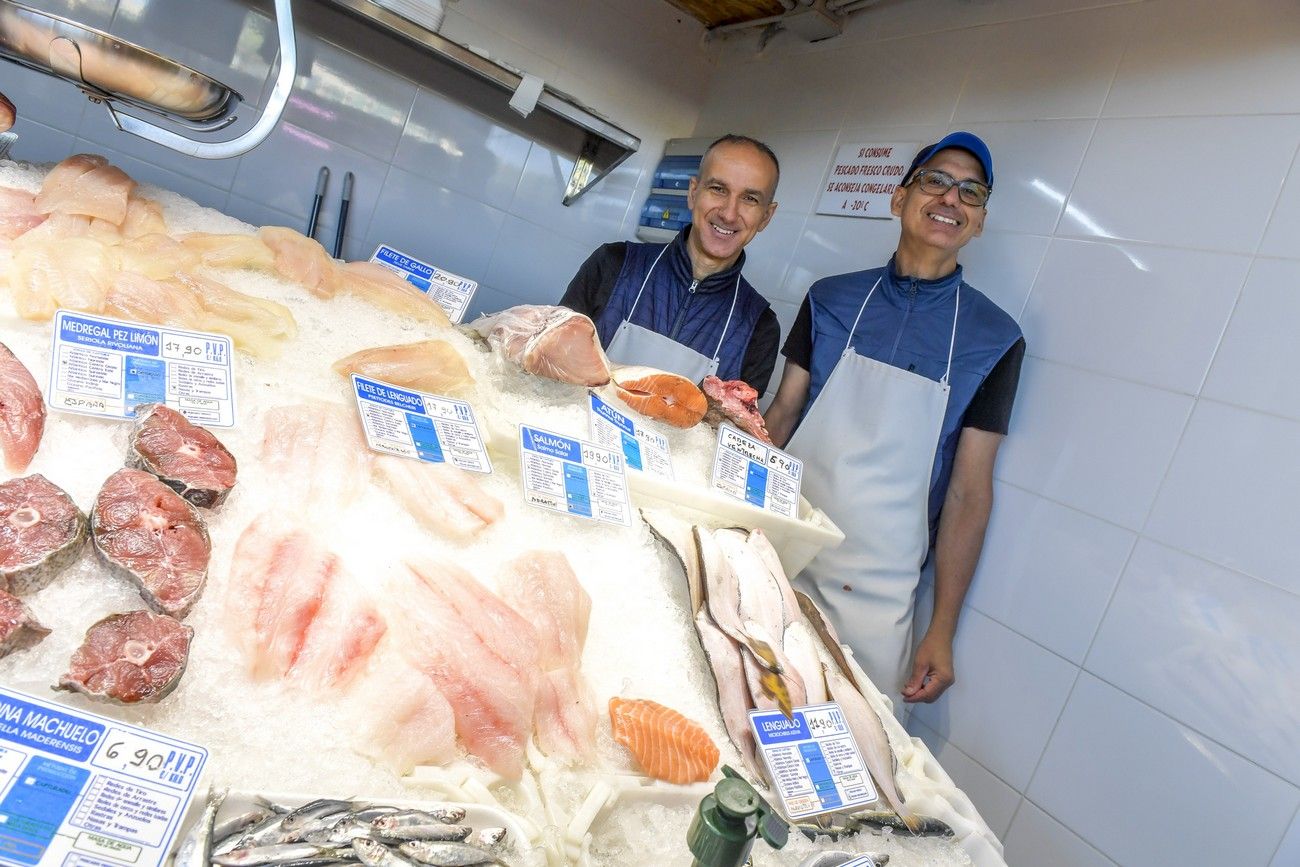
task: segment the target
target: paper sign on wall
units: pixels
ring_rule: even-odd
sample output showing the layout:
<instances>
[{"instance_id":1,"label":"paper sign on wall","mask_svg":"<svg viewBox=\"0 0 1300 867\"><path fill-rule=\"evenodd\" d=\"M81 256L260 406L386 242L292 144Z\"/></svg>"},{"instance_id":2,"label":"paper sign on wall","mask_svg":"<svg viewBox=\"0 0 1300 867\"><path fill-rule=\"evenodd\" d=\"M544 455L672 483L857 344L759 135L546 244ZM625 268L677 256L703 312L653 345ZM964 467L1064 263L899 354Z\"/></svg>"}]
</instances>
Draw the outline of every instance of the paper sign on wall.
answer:
<instances>
[{"instance_id":1,"label":"paper sign on wall","mask_svg":"<svg viewBox=\"0 0 1300 867\"><path fill-rule=\"evenodd\" d=\"M903 181L903 175L921 146L915 143L868 144L841 145L828 171L818 203L817 213L834 215L877 218L891 218L890 199L897 185Z\"/></svg>"}]
</instances>

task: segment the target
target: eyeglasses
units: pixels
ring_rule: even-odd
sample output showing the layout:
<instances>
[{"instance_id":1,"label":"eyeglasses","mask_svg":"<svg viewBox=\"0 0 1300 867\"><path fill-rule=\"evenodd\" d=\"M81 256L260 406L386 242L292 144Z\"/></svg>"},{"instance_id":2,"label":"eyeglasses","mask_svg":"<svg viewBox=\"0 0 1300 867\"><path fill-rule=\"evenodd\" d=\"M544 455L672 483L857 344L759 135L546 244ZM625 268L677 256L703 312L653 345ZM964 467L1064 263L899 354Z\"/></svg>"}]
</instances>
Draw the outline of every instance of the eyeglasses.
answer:
<instances>
[{"instance_id":1,"label":"eyeglasses","mask_svg":"<svg viewBox=\"0 0 1300 867\"><path fill-rule=\"evenodd\" d=\"M986 204L991 194L991 188L982 182L972 179L958 181L946 172L934 169L921 169L914 174L909 182L918 184L922 192L930 195L939 196L945 195L952 187L957 186L959 199L965 204L975 207L982 207Z\"/></svg>"}]
</instances>

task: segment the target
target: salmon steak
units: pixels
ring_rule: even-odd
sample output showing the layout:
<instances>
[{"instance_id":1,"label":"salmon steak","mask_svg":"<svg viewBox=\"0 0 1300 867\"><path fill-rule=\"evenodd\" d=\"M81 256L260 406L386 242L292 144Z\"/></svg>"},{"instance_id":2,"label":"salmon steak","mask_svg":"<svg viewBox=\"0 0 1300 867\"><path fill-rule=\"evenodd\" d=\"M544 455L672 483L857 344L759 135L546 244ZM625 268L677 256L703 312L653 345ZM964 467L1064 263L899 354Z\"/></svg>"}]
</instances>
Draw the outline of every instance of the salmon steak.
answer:
<instances>
[{"instance_id":1,"label":"salmon steak","mask_svg":"<svg viewBox=\"0 0 1300 867\"><path fill-rule=\"evenodd\" d=\"M642 769L652 778L678 784L707 781L719 762L719 750L701 726L673 709L647 699L625 699L615 696L610 699L609 708L613 738L628 748Z\"/></svg>"},{"instance_id":2,"label":"salmon steak","mask_svg":"<svg viewBox=\"0 0 1300 867\"><path fill-rule=\"evenodd\" d=\"M50 630L40 623L29 608L19 598L0 590L0 658L12 652L29 648L37 644L49 634Z\"/></svg>"},{"instance_id":3,"label":"salmon steak","mask_svg":"<svg viewBox=\"0 0 1300 867\"><path fill-rule=\"evenodd\" d=\"M38 448L44 432L46 412L41 393L30 371L4 344L0 342L0 450L3 454L5 468L12 473L21 473L28 467Z\"/></svg>"},{"instance_id":4,"label":"salmon steak","mask_svg":"<svg viewBox=\"0 0 1300 867\"><path fill-rule=\"evenodd\" d=\"M100 556L115 571L137 584L145 601L155 610L182 619L201 595L206 579L211 547L206 527L196 509L169 487L149 473L128 468L117 471L102 486L90 515L92 539Z\"/></svg>"},{"instance_id":5,"label":"salmon steak","mask_svg":"<svg viewBox=\"0 0 1300 867\"><path fill-rule=\"evenodd\" d=\"M236 482L237 465L235 458L217 438L205 428L193 424L180 413L162 404L148 404L136 408L136 423L129 441L128 466L149 472L192 504L204 508L214 508L224 501Z\"/></svg>"},{"instance_id":6,"label":"salmon steak","mask_svg":"<svg viewBox=\"0 0 1300 867\"><path fill-rule=\"evenodd\" d=\"M176 688L186 668L193 629L168 616L144 610L108 615L89 628L81 645L73 654L68 669L55 688L84 694L96 699L125 704L158 702Z\"/></svg>"},{"instance_id":7,"label":"salmon steak","mask_svg":"<svg viewBox=\"0 0 1300 867\"><path fill-rule=\"evenodd\" d=\"M56 575L73 563L81 553L88 535L87 519L65 492L38 473L0 483L0 587L18 595L35 592L48 585Z\"/></svg>"},{"instance_id":8,"label":"salmon steak","mask_svg":"<svg viewBox=\"0 0 1300 867\"><path fill-rule=\"evenodd\" d=\"M703 419L709 405L704 393L689 380L677 374L641 366L629 366L616 369L611 375L618 397L630 407L645 416L682 429L693 427Z\"/></svg>"}]
</instances>

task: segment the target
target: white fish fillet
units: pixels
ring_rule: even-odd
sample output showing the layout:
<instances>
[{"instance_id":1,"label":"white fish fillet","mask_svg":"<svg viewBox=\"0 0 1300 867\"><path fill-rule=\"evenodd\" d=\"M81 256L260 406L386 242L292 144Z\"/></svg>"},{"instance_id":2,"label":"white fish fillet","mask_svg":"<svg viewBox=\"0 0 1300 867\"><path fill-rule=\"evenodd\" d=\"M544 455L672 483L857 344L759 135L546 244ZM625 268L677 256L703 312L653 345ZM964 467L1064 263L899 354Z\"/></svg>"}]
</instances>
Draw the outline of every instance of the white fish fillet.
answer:
<instances>
[{"instance_id":1,"label":"white fish fillet","mask_svg":"<svg viewBox=\"0 0 1300 867\"><path fill-rule=\"evenodd\" d=\"M55 166L46 177L35 199L36 208L45 213L59 213L79 215L103 219L119 227L126 218L129 199L137 183L120 169L107 163L103 157L82 154L72 156Z\"/></svg>"},{"instance_id":2,"label":"white fish fillet","mask_svg":"<svg viewBox=\"0 0 1300 867\"><path fill-rule=\"evenodd\" d=\"M339 405L319 402L273 408L265 414L262 458L266 472L273 477L281 500L296 510L323 516L333 515L361 496L369 480L371 454L364 444L355 415Z\"/></svg>"},{"instance_id":3,"label":"white fish fillet","mask_svg":"<svg viewBox=\"0 0 1300 867\"><path fill-rule=\"evenodd\" d=\"M389 636L373 659L369 669L352 693L358 730L364 733L359 745L363 752L379 760L396 773L405 774L418 765L442 765L459 757L452 706L437 688L432 679L405 659L395 648L396 641Z\"/></svg>"},{"instance_id":4,"label":"white fish fillet","mask_svg":"<svg viewBox=\"0 0 1300 867\"><path fill-rule=\"evenodd\" d=\"M460 540L471 538L501 519L505 509L500 501L482 489L473 474L446 463L439 464L383 455L374 458L374 466L379 477L402 505L422 526L448 538Z\"/></svg>"}]
</instances>

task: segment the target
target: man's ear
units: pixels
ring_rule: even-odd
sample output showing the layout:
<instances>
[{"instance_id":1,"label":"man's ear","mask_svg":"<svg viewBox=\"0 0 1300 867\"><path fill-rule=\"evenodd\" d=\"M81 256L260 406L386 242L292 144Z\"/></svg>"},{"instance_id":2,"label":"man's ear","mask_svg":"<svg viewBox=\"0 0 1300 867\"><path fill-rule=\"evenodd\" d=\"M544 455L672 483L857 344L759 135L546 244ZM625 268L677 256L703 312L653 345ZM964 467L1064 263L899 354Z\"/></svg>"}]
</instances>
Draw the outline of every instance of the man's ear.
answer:
<instances>
[{"instance_id":1,"label":"man's ear","mask_svg":"<svg viewBox=\"0 0 1300 867\"><path fill-rule=\"evenodd\" d=\"M698 187L698 176L692 176L689 180L688 184L687 197L688 209L694 210L695 198Z\"/></svg>"},{"instance_id":2,"label":"man's ear","mask_svg":"<svg viewBox=\"0 0 1300 867\"><path fill-rule=\"evenodd\" d=\"M902 206L907 194L907 188L900 184L895 189L891 197L891 204L890 206L891 214L896 217L901 217Z\"/></svg>"}]
</instances>

